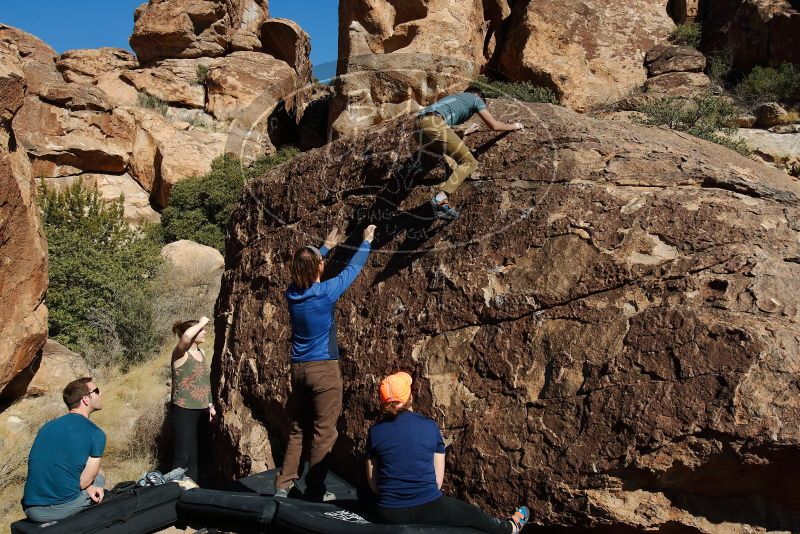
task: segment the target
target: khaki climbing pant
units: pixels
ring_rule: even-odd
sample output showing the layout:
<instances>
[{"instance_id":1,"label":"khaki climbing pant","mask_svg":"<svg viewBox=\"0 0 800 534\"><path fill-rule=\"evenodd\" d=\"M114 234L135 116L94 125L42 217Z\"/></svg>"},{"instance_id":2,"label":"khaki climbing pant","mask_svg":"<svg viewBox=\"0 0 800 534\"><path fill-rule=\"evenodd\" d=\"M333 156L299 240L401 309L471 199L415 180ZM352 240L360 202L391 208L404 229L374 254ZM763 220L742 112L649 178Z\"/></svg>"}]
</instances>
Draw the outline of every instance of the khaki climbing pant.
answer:
<instances>
[{"instance_id":1,"label":"khaki climbing pant","mask_svg":"<svg viewBox=\"0 0 800 534\"><path fill-rule=\"evenodd\" d=\"M439 189L449 194L453 194L467 177L476 170L478 163L469 149L458 135L454 132L439 114L431 114L421 117L418 121L420 136L420 149L443 155L454 169L446 181L439 185Z\"/></svg>"}]
</instances>

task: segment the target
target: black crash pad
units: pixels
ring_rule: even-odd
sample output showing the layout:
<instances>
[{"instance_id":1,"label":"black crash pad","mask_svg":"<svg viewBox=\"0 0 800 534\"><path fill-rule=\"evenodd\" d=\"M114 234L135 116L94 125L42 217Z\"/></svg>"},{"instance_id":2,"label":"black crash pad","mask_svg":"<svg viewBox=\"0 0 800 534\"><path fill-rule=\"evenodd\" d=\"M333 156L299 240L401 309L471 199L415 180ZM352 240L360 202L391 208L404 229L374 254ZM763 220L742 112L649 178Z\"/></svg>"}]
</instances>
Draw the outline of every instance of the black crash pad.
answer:
<instances>
[{"instance_id":1,"label":"black crash pad","mask_svg":"<svg viewBox=\"0 0 800 534\"><path fill-rule=\"evenodd\" d=\"M17 521L11 525L11 534L64 534L91 533L114 534L145 534L174 524L177 519L176 504L181 492L180 486L174 482L158 486L137 488L121 493L107 492L103 502L92 506L77 514L63 520L46 523L35 523L29 520Z\"/></svg>"},{"instance_id":2,"label":"black crash pad","mask_svg":"<svg viewBox=\"0 0 800 534\"><path fill-rule=\"evenodd\" d=\"M481 534L478 530L466 528L414 525L389 525L372 523L367 519L368 515L359 502L352 500L338 500L327 503L315 503L291 498L289 499L276 499L278 506L272 525L282 529L281 532L326 534L442 534Z\"/></svg>"},{"instance_id":3,"label":"black crash pad","mask_svg":"<svg viewBox=\"0 0 800 534\"><path fill-rule=\"evenodd\" d=\"M205 527L217 527L238 530L246 530L259 529L271 523L277 506L274 498L270 496L264 496L252 493L199 489L184 490L177 504L179 521L183 524L191 525L198 528Z\"/></svg>"},{"instance_id":4,"label":"black crash pad","mask_svg":"<svg viewBox=\"0 0 800 534\"><path fill-rule=\"evenodd\" d=\"M262 473L256 474L240 479L233 484L230 488L239 491L249 491L260 495L269 496L274 496L274 481L279 469L273 469ZM326 477L326 483L327 491L334 493L338 499L353 500L357 499L356 489L340 477L329 471ZM297 487L301 492L305 490L305 481L303 476L296 483Z\"/></svg>"}]
</instances>

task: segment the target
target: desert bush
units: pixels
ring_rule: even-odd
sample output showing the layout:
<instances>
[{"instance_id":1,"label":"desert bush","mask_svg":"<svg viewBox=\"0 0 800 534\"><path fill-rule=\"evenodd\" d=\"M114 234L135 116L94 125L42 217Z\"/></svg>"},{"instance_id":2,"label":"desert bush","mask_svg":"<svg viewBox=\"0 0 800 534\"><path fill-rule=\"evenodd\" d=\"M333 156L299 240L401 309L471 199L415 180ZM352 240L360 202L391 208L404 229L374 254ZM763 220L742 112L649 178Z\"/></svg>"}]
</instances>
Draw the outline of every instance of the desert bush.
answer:
<instances>
[{"instance_id":1,"label":"desert bush","mask_svg":"<svg viewBox=\"0 0 800 534\"><path fill-rule=\"evenodd\" d=\"M164 116L167 114L169 107L166 102L146 92L140 92L137 97L137 103L139 107L155 110L155 111Z\"/></svg>"},{"instance_id":2,"label":"desert bush","mask_svg":"<svg viewBox=\"0 0 800 534\"><path fill-rule=\"evenodd\" d=\"M736 129L728 126L739 115L739 110L726 99L711 95L702 95L686 99L674 97L663 98L640 105L636 110L643 115L637 120L642 124L667 126L672 129L685 132L700 138L726 147L746 156L750 155L750 150L743 140L736 141L730 138Z\"/></svg>"},{"instance_id":3,"label":"desert bush","mask_svg":"<svg viewBox=\"0 0 800 534\"><path fill-rule=\"evenodd\" d=\"M225 234L232 213L240 197L246 181L265 172L269 168L289 160L299 152L296 147L283 147L274 155L262 157L249 167L244 166L239 160L229 155L222 156L214 160L211 171L203 176L180 181L172 188L168 207L162 212L162 223L165 241L170 242L182 239L188 239L223 251Z\"/></svg>"},{"instance_id":4,"label":"desert bush","mask_svg":"<svg viewBox=\"0 0 800 534\"><path fill-rule=\"evenodd\" d=\"M731 74L733 53L729 50L723 50L710 56L707 69L707 74L712 83L713 87L718 90L724 90L728 85L729 77Z\"/></svg>"},{"instance_id":5,"label":"desert bush","mask_svg":"<svg viewBox=\"0 0 800 534\"><path fill-rule=\"evenodd\" d=\"M536 86L529 82L507 82L495 80L491 80L485 76L481 76L470 84L470 87L475 87L480 89L486 98L495 98L506 97L525 102L536 103L540 103L559 104L559 100L555 94L551 89L546 87Z\"/></svg>"},{"instance_id":6,"label":"desert bush","mask_svg":"<svg viewBox=\"0 0 800 534\"><path fill-rule=\"evenodd\" d=\"M198 64L196 68L196 82L201 85L205 84L209 71L209 67L205 65Z\"/></svg>"},{"instance_id":7,"label":"desert bush","mask_svg":"<svg viewBox=\"0 0 800 534\"><path fill-rule=\"evenodd\" d=\"M106 203L95 188L89 189L79 181L60 192L50 189L43 183L39 192L43 223L48 243L49 263L49 287L46 298L49 311L49 335L73 350L84 353L91 365L117 363L124 367L142 360L157 347L153 322L152 303L156 293L152 280L161 265L160 244L151 229L136 230L130 227L123 218L123 198Z\"/></svg>"},{"instance_id":8,"label":"desert bush","mask_svg":"<svg viewBox=\"0 0 800 534\"><path fill-rule=\"evenodd\" d=\"M787 102L800 99L800 66L784 62L779 68L755 66L735 87L734 92L738 100L745 106L754 107L766 102Z\"/></svg>"},{"instance_id":9,"label":"desert bush","mask_svg":"<svg viewBox=\"0 0 800 534\"><path fill-rule=\"evenodd\" d=\"M695 22L689 22L680 24L674 29L670 35L670 40L676 44L690 46L696 48L699 46L701 39L701 25Z\"/></svg>"}]
</instances>

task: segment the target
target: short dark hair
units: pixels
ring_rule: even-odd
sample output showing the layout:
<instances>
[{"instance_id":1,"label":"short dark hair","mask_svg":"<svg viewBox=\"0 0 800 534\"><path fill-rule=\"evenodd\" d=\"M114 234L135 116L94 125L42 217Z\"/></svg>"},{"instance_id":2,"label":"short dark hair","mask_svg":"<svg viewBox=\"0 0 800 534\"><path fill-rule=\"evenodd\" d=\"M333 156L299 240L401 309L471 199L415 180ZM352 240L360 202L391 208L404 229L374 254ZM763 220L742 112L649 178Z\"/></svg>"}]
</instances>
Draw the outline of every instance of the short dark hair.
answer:
<instances>
[{"instance_id":1,"label":"short dark hair","mask_svg":"<svg viewBox=\"0 0 800 534\"><path fill-rule=\"evenodd\" d=\"M481 98L484 99L484 94L482 89L477 86L473 85L471 85L464 91L466 92L475 94Z\"/></svg>"},{"instance_id":2,"label":"short dark hair","mask_svg":"<svg viewBox=\"0 0 800 534\"><path fill-rule=\"evenodd\" d=\"M306 290L315 282L319 272L319 267L321 259L316 250L310 247L306 246L296 250L291 261L290 271L292 282L299 290Z\"/></svg>"},{"instance_id":3,"label":"short dark hair","mask_svg":"<svg viewBox=\"0 0 800 534\"><path fill-rule=\"evenodd\" d=\"M172 327L172 332L180 338L186 330L191 327L199 323L199 321L193 319L191 320L180 320L175 322Z\"/></svg>"},{"instance_id":4,"label":"short dark hair","mask_svg":"<svg viewBox=\"0 0 800 534\"><path fill-rule=\"evenodd\" d=\"M64 402L70 410L78 407L82 398L90 393L88 386L88 384L93 381L91 377L83 377L72 381L63 389L62 396Z\"/></svg>"}]
</instances>

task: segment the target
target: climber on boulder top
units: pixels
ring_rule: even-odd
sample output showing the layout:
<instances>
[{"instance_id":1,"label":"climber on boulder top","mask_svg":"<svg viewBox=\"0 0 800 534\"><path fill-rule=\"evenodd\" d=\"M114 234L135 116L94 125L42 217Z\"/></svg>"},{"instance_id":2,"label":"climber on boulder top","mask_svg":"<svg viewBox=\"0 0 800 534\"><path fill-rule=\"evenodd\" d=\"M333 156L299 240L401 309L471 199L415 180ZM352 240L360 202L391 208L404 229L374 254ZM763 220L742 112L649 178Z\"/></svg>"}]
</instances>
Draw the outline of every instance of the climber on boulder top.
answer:
<instances>
[{"instance_id":1,"label":"climber on boulder top","mask_svg":"<svg viewBox=\"0 0 800 534\"><path fill-rule=\"evenodd\" d=\"M511 124L496 120L487 109L480 90L476 88L469 88L466 92L450 95L421 110L417 117L420 148L425 149L452 159L456 165L447 180L436 187L437 191L430 202L436 217L454 220L459 217L459 213L449 205L448 194L453 194L467 177L475 171L478 163L467 146L451 127L466 122L476 113L492 131L513 131L523 129L523 125L518 122ZM477 130L478 125L472 125L463 134L468 135Z\"/></svg>"}]
</instances>

